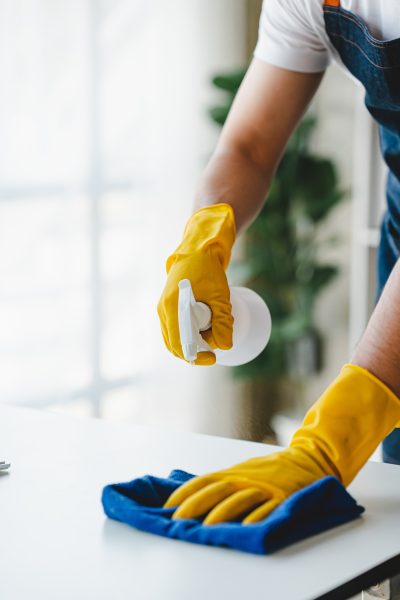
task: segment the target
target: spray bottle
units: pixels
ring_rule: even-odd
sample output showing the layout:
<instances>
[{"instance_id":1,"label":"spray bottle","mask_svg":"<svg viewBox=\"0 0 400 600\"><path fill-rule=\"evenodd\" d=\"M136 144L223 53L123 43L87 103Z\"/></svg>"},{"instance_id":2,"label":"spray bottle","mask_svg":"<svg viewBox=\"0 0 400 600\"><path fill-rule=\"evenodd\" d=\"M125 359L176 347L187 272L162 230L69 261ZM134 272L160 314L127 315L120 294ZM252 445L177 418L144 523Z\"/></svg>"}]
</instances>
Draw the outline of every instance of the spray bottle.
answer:
<instances>
[{"instance_id":1,"label":"spray bottle","mask_svg":"<svg viewBox=\"0 0 400 600\"><path fill-rule=\"evenodd\" d=\"M178 318L183 357L192 364L196 360L198 352L205 351L212 351L216 356L216 363L225 366L239 366L251 361L263 351L268 342L271 332L271 318L269 310L263 299L255 292L247 288L230 286L230 299L232 306L232 314L234 319L233 332L233 346L230 350L211 349L200 333L210 328L212 324L212 312L208 305L195 300L190 281L186 278L179 282Z\"/></svg>"}]
</instances>

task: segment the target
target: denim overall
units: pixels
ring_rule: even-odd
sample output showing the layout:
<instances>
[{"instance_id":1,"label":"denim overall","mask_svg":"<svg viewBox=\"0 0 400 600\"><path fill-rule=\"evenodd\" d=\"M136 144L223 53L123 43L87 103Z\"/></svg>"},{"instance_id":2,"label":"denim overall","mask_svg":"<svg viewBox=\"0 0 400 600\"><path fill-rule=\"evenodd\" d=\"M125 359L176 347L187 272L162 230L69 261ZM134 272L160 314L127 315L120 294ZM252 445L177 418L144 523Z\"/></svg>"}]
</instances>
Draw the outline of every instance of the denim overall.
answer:
<instances>
[{"instance_id":1,"label":"denim overall","mask_svg":"<svg viewBox=\"0 0 400 600\"><path fill-rule=\"evenodd\" d=\"M389 170L387 182L387 207L381 227L381 237L378 253L378 279L377 298L380 294L400 254L400 38L390 41L381 41L372 35L363 20L340 6L340 0L326 0L323 7L326 32L348 70L362 83L365 89L365 105L379 126L381 151ZM383 441L383 457L385 462L400 464L400 429L396 429Z\"/></svg>"}]
</instances>

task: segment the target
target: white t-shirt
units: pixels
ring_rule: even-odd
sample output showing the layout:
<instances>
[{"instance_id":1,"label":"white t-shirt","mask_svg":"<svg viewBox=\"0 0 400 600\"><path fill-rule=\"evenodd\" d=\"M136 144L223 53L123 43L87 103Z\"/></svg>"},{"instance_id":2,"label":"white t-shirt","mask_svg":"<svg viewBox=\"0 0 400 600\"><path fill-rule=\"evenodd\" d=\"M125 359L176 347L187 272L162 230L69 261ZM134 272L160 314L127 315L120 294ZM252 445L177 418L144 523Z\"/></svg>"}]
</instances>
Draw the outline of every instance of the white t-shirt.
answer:
<instances>
[{"instance_id":1,"label":"white t-shirt","mask_svg":"<svg viewBox=\"0 0 400 600\"><path fill-rule=\"evenodd\" d=\"M326 32L323 14L323 0L264 0L260 21L258 42L254 52L255 56L273 65L291 70L305 72L314 72L323 71L328 65L332 58L341 63L340 59ZM345 9L362 18L368 27L373 36L381 40L390 40L400 37L400 0L341 0L341 6Z\"/></svg>"}]
</instances>

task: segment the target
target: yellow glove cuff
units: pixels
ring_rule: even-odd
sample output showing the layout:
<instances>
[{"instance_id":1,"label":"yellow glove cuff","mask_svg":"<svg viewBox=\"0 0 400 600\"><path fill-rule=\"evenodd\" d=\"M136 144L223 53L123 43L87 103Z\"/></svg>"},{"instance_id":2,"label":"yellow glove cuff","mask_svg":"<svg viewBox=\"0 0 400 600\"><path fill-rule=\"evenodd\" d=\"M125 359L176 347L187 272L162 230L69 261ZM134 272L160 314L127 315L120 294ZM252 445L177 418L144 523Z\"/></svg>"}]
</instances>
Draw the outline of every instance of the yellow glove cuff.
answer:
<instances>
[{"instance_id":1,"label":"yellow glove cuff","mask_svg":"<svg viewBox=\"0 0 400 600\"><path fill-rule=\"evenodd\" d=\"M182 242L171 256L167 258L166 267L168 273L171 267L178 258L198 252L203 251L211 247L215 249L224 269L228 266L231 254L231 250L236 237L236 228L233 208L229 204L221 203L199 209L193 214L186 225Z\"/></svg>"},{"instance_id":2,"label":"yellow glove cuff","mask_svg":"<svg viewBox=\"0 0 400 600\"><path fill-rule=\"evenodd\" d=\"M307 413L302 426L294 435L290 446L299 450L304 450L325 474L331 473L339 478L345 486L349 484L380 443L394 428L400 419L400 401L390 389L367 370L355 365L347 364L342 369L339 375Z\"/></svg>"},{"instance_id":3,"label":"yellow glove cuff","mask_svg":"<svg viewBox=\"0 0 400 600\"><path fill-rule=\"evenodd\" d=\"M355 369L358 369L363 373L367 375L370 379L380 386L389 394L399 402L400 402L400 400L384 383L368 371L356 365L349 365L347 366L351 366ZM393 428L400 428L400 419Z\"/></svg>"}]
</instances>

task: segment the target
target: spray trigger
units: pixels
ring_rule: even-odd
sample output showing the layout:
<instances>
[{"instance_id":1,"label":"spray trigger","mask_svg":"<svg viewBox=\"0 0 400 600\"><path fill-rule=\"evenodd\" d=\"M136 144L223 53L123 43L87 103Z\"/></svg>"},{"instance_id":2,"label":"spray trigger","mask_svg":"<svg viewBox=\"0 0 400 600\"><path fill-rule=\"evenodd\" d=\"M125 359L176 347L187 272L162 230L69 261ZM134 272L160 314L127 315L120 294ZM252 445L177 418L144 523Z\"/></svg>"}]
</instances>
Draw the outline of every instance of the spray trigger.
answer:
<instances>
[{"instance_id":1,"label":"spray trigger","mask_svg":"<svg viewBox=\"0 0 400 600\"><path fill-rule=\"evenodd\" d=\"M210 308L205 303L195 301L190 281L187 279L179 281L178 320L183 355L185 359L192 364L197 358L198 352L205 351L213 351L201 336L200 332L211 328L211 318L212 314Z\"/></svg>"}]
</instances>

